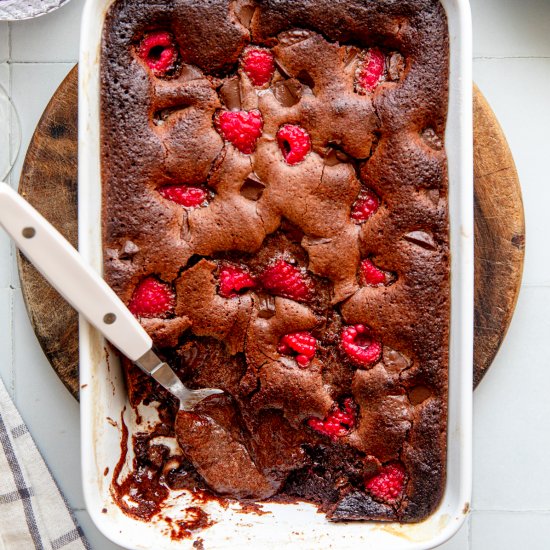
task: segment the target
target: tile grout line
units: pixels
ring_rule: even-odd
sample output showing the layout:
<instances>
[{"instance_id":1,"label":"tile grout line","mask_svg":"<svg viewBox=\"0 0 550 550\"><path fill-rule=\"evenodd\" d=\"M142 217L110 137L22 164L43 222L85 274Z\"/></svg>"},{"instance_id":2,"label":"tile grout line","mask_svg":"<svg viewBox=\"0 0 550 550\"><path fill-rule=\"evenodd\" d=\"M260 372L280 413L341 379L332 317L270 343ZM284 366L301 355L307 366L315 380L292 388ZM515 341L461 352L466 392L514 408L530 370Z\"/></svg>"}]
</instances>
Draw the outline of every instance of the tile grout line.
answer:
<instances>
[{"instance_id":1,"label":"tile grout line","mask_svg":"<svg viewBox=\"0 0 550 550\"><path fill-rule=\"evenodd\" d=\"M522 283L521 285L521 289L541 289L550 288L550 282L548 283Z\"/></svg>"},{"instance_id":2,"label":"tile grout line","mask_svg":"<svg viewBox=\"0 0 550 550\"><path fill-rule=\"evenodd\" d=\"M8 68L8 92L10 101L15 105L13 102L13 72L11 66L12 44L12 23L8 21L8 58L7 62ZM9 140L10 150L11 152L12 141L11 137L13 133L12 128L12 117L10 112L10 133ZM8 182L13 188L12 174L13 166L8 176ZM10 245L10 264L11 266L12 252L12 248ZM11 273L10 276L10 286L12 286L11 283Z\"/></svg>"},{"instance_id":3,"label":"tile grout line","mask_svg":"<svg viewBox=\"0 0 550 550\"><path fill-rule=\"evenodd\" d=\"M13 99L13 72L11 66L11 47L12 49L11 40L11 23L8 23L8 92L10 101L13 107L10 111L9 118L9 147L10 161L14 151L13 147L14 121L13 112L16 111L16 117L19 117ZM12 175L13 167L12 165L8 177L8 182L13 188L13 180ZM10 261L13 253L13 247L10 247ZM13 282L10 275L10 281ZM13 164L15 165L16 157Z\"/></svg>"},{"instance_id":4,"label":"tile grout line","mask_svg":"<svg viewBox=\"0 0 550 550\"><path fill-rule=\"evenodd\" d=\"M11 336L12 340L11 351L11 369L12 373L11 377L12 381L12 398L15 404L16 398L16 379L15 344L15 333L16 329L15 324L15 291L12 286L10 290L10 310ZM11 248L10 250L10 256L11 254Z\"/></svg>"},{"instance_id":5,"label":"tile grout line","mask_svg":"<svg viewBox=\"0 0 550 550\"><path fill-rule=\"evenodd\" d=\"M550 59L550 56L478 56L474 55L472 60L533 60L546 59Z\"/></svg>"},{"instance_id":6,"label":"tile grout line","mask_svg":"<svg viewBox=\"0 0 550 550\"><path fill-rule=\"evenodd\" d=\"M11 339L10 346L10 371L11 375L10 386L10 393L15 403L16 370L15 367L15 321L14 317L15 305L15 292L12 277L12 270L10 269L9 298L9 318ZM11 67L12 47L12 23L8 21L8 57L7 61L8 73L8 93L10 101L12 101L13 91L13 72ZM11 153L12 141L11 137L13 133L12 125L13 123L11 112L10 113L9 145ZM13 246L10 241L9 256L10 267L13 265ZM12 169L8 176L8 183L12 186Z\"/></svg>"},{"instance_id":7,"label":"tile grout line","mask_svg":"<svg viewBox=\"0 0 550 550\"><path fill-rule=\"evenodd\" d=\"M14 404L16 400L16 379L15 356L15 291L13 283L13 267L14 251L13 243L10 242L9 252L10 274L10 296L9 300L10 306L10 321L11 343L11 394ZM8 92L10 101L13 101L13 73L11 65L12 49L12 23L8 21ZM13 118L10 111L10 132L9 141L10 153L12 146L13 124ZM13 170L9 171L8 182L13 188Z\"/></svg>"},{"instance_id":8,"label":"tile grout line","mask_svg":"<svg viewBox=\"0 0 550 550\"><path fill-rule=\"evenodd\" d=\"M9 296L8 303L9 312L10 340L10 372L9 391L13 400L15 397L15 360L14 362L15 346L14 342L15 340L15 334L14 311L14 291L10 284L9 292Z\"/></svg>"},{"instance_id":9,"label":"tile grout line","mask_svg":"<svg viewBox=\"0 0 550 550\"><path fill-rule=\"evenodd\" d=\"M60 60L53 60L55 61L47 60L14 60L10 57L7 62L8 65L50 65L73 64L78 64L78 59Z\"/></svg>"},{"instance_id":10,"label":"tile grout line","mask_svg":"<svg viewBox=\"0 0 550 550\"><path fill-rule=\"evenodd\" d=\"M504 514L531 514L550 515L550 509L526 509L522 510L502 509L483 509L476 508L472 509L473 514L474 513Z\"/></svg>"}]
</instances>

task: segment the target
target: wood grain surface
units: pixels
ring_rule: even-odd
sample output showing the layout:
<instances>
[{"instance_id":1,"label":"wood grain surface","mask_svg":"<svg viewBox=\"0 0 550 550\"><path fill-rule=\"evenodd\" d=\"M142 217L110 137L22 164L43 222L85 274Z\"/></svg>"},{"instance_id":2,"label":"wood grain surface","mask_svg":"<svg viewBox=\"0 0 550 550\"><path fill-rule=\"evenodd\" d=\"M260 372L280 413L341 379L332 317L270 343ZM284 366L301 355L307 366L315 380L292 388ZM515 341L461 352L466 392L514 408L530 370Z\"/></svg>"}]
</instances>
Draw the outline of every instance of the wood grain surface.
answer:
<instances>
[{"instance_id":1,"label":"wood grain surface","mask_svg":"<svg viewBox=\"0 0 550 550\"><path fill-rule=\"evenodd\" d=\"M28 148L20 179L19 192L34 206L76 247L77 241L77 103L77 68L75 67L62 83L44 112ZM78 364L78 315L42 277L22 255L17 254L22 291L31 322L43 350L57 374L76 399L79 393Z\"/></svg>"},{"instance_id":2,"label":"wood grain surface","mask_svg":"<svg viewBox=\"0 0 550 550\"><path fill-rule=\"evenodd\" d=\"M505 337L515 309L522 279L525 245L525 226L523 205L520 185L514 161L504 134L490 106L478 88L474 85L474 187L475 249L474 386L477 386L491 365Z\"/></svg>"},{"instance_id":3,"label":"wood grain surface","mask_svg":"<svg viewBox=\"0 0 550 550\"><path fill-rule=\"evenodd\" d=\"M505 336L512 317L520 287L524 256L525 232L521 191L514 163L504 135L493 112L479 90L474 87L475 241L475 315L474 386L477 386L490 366ZM41 118L29 147L23 168L19 191L75 245L77 238L77 73L75 67L58 89ZM43 279L23 257L18 258L22 290L33 327L40 343L53 368L74 397L78 399L78 329L76 313Z\"/></svg>"}]
</instances>

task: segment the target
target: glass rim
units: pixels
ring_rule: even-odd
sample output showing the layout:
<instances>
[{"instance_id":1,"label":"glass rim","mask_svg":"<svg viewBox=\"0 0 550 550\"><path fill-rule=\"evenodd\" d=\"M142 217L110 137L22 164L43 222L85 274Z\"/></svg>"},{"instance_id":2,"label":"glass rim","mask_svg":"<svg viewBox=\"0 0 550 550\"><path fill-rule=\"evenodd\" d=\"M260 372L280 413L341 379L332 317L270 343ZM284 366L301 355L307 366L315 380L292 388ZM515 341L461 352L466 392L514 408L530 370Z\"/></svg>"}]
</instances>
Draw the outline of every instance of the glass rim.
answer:
<instances>
[{"instance_id":1,"label":"glass rim","mask_svg":"<svg viewBox=\"0 0 550 550\"><path fill-rule=\"evenodd\" d=\"M0 82L0 102L5 102L7 109L6 108L7 119L4 126L7 130L7 136L8 150L5 165L3 160L0 161L0 180L4 180L8 178L14 167L18 159L21 147L22 133L21 123L18 112L12 100L11 96L3 85Z\"/></svg>"}]
</instances>

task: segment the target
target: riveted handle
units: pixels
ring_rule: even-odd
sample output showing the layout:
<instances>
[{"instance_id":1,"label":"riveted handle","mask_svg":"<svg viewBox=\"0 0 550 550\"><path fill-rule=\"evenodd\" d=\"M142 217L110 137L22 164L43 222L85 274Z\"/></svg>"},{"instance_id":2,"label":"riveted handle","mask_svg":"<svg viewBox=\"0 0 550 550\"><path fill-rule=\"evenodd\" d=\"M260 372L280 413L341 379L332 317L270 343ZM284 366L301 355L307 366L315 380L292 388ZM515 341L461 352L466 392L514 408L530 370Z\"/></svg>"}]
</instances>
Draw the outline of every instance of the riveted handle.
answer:
<instances>
[{"instance_id":1,"label":"riveted handle","mask_svg":"<svg viewBox=\"0 0 550 550\"><path fill-rule=\"evenodd\" d=\"M12 238L19 249L57 291L116 347L133 362L143 356L152 346L152 340L124 304L100 276L83 259L67 240L25 200L5 183L0 182L0 224Z\"/></svg>"}]
</instances>

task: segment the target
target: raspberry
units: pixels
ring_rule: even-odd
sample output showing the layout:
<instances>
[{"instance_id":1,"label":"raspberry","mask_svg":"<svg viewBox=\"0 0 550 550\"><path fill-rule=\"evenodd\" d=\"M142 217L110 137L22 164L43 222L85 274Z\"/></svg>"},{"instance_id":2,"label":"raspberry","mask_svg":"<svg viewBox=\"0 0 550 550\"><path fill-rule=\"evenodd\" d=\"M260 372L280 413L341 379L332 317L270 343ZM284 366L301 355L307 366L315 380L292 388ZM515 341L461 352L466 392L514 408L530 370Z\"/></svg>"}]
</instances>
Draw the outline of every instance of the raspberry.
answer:
<instances>
[{"instance_id":1,"label":"raspberry","mask_svg":"<svg viewBox=\"0 0 550 550\"><path fill-rule=\"evenodd\" d=\"M395 504L402 496L405 484L406 474L404 467L398 463L383 466L377 475L365 481L365 488L375 498L389 504Z\"/></svg>"},{"instance_id":2,"label":"raspberry","mask_svg":"<svg viewBox=\"0 0 550 550\"><path fill-rule=\"evenodd\" d=\"M362 261L361 265L361 269L362 275L364 280L367 285L375 286L386 283L386 277L384 273L380 270L368 259Z\"/></svg>"},{"instance_id":3,"label":"raspberry","mask_svg":"<svg viewBox=\"0 0 550 550\"><path fill-rule=\"evenodd\" d=\"M256 283L249 273L240 267L230 265L226 265L221 270L219 276L220 283L219 290L220 295L225 298L229 298L237 295L241 291L246 289L255 287Z\"/></svg>"},{"instance_id":4,"label":"raspberry","mask_svg":"<svg viewBox=\"0 0 550 550\"><path fill-rule=\"evenodd\" d=\"M263 122L262 116L259 110L251 111L223 111L217 115L215 121L218 131L222 137L231 143L241 152L245 154L250 154L254 152L257 141L262 134Z\"/></svg>"},{"instance_id":5,"label":"raspberry","mask_svg":"<svg viewBox=\"0 0 550 550\"><path fill-rule=\"evenodd\" d=\"M355 364L361 367L366 367L372 365L378 361L382 352L382 347L381 343L370 336L370 330L362 324L345 327L342 332L341 337L342 347L345 352Z\"/></svg>"},{"instance_id":6,"label":"raspberry","mask_svg":"<svg viewBox=\"0 0 550 550\"><path fill-rule=\"evenodd\" d=\"M276 263L266 269L261 276L261 282L264 288L274 294L294 300L299 301L304 301L310 296L310 283L301 270L294 266L283 260L278 260Z\"/></svg>"},{"instance_id":7,"label":"raspberry","mask_svg":"<svg viewBox=\"0 0 550 550\"><path fill-rule=\"evenodd\" d=\"M311 149L311 140L308 133L302 127L288 124L281 127L277 134L278 143L286 162L290 165L294 165L302 162Z\"/></svg>"},{"instance_id":8,"label":"raspberry","mask_svg":"<svg viewBox=\"0 0 550 550\"><path fill-rule=\"evenodd\" d=\"M356 77L356 91L361 94L365 94L373 91L384 76L386 63L385 56L378 48L372 48L367 51L357 70Z\"/></svg>"},{"instance_id":9,"label":"raspberry","mask_svg":"<svg viewBox=\"0 0 550 550\"><path fill-rule=\"evenodd\" d=\"M314 356L316 351L316 346L317 342L310 332L304 331L287 334L281 339L278 348L279 354L294 356L296 361L301 368L307 367Z\"/></svg>"},{"instance_id":10,"label":"raspberry","mask_svg":"<svg viewBox=\"0 0 550 550\"><path fill-rule=\"evenodd\" d=\"M254 85L260 87L268 83L272 78L275 68L274 59L273 55L270 51L260 48L248 48L245 52L243 57L242 64L243 69Z\"/></svg>"},{"instance_id":11,"label":"raspberry","mask_svg":"<svg viewBox=\"0 0 550 550\"><path fill-rule=\"evenodd\" d=\"M365 222L372 216L379 206L379 199L371 191L361 191L357 199L352 208L351 217L355 223L360 224Z\"/></svg>"},{"instance_id":12,"label":"raspberry","mask_svg":"<svg viewBox=\"0 0 550 550\"><path fill-rule=\"evenodd\" d=\"M172 289L166 284L159 281L153 277L148 277L141 282L135 290L128 306L129 310L137 317L148 318L164 318L173 313L175 306L175 295Z\"/></svg>"},{"instance_id":13,"label":"raspberry","mask_svg":"<svg viewBox=\"0 0 550 550\"><path fill-rule=\"evenodd\" d=\"M139 55L147 64L155 76L162 76L174 69L178 58L178 52L171 33L164 31L157 31L144 36L139 46Z\"/></svg>"},{"instance_id":14,"label":"raspberry","mask_svg":"<svg viewBox=\"0 0 550 550\"><path fill-rule=\"evenodd\" d=\"M344 399L343 408L334 408L323 421L317 418L309 418L307 421L308 426L320 433L329 437L333 440L337 439L348 434L355 425L355 419L356 415L355 406L351 398Z\"/></svg>"},{"instance_id":15,"label":"raspberry","mask_svg":"<svg viewBox=\"0 0 550 550\"><path fill-rule=\"evenodd\" d=\"M165 198L185 207L192 208L200 206L206 202L208 194L206 190L200 187L190 186L183 184L176 184L174 185L167 185L158 189L159 193Z\"/></svg>"}]
</instances>

